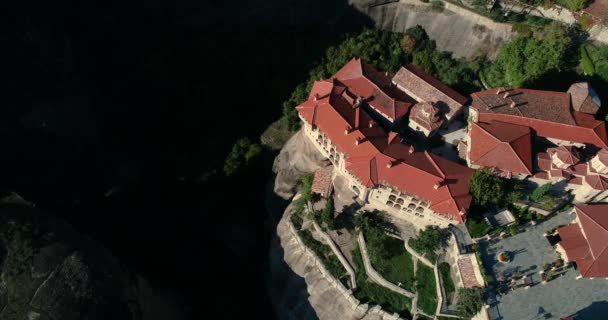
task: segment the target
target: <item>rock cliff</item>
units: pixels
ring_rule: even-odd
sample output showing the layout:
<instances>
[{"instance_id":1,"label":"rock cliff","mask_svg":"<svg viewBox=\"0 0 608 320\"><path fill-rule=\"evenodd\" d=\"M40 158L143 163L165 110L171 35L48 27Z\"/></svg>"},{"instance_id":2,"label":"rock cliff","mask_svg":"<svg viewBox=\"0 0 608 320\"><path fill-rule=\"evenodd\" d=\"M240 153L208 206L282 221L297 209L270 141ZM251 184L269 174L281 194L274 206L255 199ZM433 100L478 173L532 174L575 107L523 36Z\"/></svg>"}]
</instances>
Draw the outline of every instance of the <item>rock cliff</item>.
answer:
<instances>
[{"instance_id":1,"label":"rock cliff","mask_svg":"<svg viewBox=\"0 0 608 320\"><path fill-rule=\"evenodd\" d=\"M185 313L175 304L166 299L145 280L123 266L96 242L79 234L64 222L46 214L25 202L15 194L0 203L0 259L2 263L0 269L0 319L7 320L44 320L159 319L184 319Z\"/></svg>"}]
</instances>

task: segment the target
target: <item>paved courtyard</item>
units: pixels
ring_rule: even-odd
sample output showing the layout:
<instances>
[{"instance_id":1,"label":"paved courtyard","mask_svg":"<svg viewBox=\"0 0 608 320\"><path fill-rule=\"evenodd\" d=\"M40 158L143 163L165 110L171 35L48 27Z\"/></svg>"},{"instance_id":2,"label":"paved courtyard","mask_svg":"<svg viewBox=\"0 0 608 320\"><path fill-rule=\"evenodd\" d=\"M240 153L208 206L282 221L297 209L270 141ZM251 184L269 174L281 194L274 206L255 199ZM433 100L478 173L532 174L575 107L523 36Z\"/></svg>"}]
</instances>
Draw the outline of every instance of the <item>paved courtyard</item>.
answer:
<instances>
[{"instance_id":1,"label":"paved courtyard","mask_svg":"<svg viewBox=\"0 0 608 320\"><path fill-rule=\"evenodd\" d=\"M519 288L497 297L491 304L492 319L510 320L539 319L557 319L572 315L577 315L577 320L608 319L608 311L606 307L608 298L608 280L602 279L576 279L578 271L571 268L557 278L542 285L539 272L545 263L550 263L558 259L558 255L544 236L544 232L560 225L567 224L573 220L574 216L568 212L562 212L545 222L536 226L527 227L525 232L518 234L495 243L485 241L481 242L482 259L485 266L496 278L501 274L519 272L526 275L532 279L532 285L530 289ZM502 264L496 260L496 255L503 251L508 251L512 253L512 261L506 264Z\"/></svg>"}]
</instances>

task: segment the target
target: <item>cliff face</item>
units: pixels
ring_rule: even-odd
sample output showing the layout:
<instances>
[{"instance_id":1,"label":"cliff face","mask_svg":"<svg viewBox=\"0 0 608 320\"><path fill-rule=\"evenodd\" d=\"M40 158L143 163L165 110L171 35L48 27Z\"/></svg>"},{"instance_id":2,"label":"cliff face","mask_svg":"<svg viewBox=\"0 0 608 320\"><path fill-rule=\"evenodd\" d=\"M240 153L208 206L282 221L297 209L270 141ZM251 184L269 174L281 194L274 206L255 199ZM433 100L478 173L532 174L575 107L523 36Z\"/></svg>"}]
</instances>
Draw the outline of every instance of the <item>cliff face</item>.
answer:
<instances>
[{"instance_id":1,"label":"cliff face","mask_svg":"<svg viewBox=\"0 0 608 320\"><path fill-rule=\"evenodd\" d=\"M27 319L33 320L128 319L184 319L184 313L177 307L163 298L142 278L124 268L103 248L93 241L77 233L68 225L35 209L14 195L11 201L0 205L0 258L2 262L0 269L0 320Z\"/></svg>"},{"instance_id":2,"label":"cliff face","mask_svg":"<svg viewBox=\"0 0 608 320\"><path fill-rule=\"evenodd\" d=\"M497 23L488 18L476 14L472 12L447 2L441 2L444 7L434 7L429 3L424 3L419 0L404 0L379 6L369 7L370 0L349 0L355 7L374 21L378 27L397 32L402 32L413 26L420 25L424 28L431 39L436 41L437 45L440 50L452 52L455 57L472 58L483 53L487 54L490 58L494 58L500 45L515 35L511 30L511 24Z\"/></svg>"}]
</instances>

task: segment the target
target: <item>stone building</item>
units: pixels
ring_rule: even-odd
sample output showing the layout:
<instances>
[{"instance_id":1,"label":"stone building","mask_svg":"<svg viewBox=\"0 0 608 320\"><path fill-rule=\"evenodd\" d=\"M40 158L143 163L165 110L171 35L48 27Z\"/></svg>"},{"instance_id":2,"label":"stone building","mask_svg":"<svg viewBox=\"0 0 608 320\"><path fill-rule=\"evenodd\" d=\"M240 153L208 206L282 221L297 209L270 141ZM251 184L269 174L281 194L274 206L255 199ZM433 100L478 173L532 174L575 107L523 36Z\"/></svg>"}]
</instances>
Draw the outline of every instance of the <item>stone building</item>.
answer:
<instances>
[{"instance_id":1,"label":"stone building","mask_svg":"<svg viewBox=\"0 0 608 320\"><path fill-rule=\"evenodd\" d=\"M572 85L567 92L559 92L523 89L500 88L483 91L472 94L472 104L470 108L470 125L466 140L459 147L465 155L468 165L474 168L483 167L493 167L499 174L508 177L526 178L540 184L550 182L561 182L565 189L572 192L577 202L594 202L608 198L608 152L603 148L608 148L608 138L604 121L595 119L595 113L599 110L600 104L595 91L586 83L578 83ZM544 138L553 146L535 154L534 144Z\"/></svg>"},{"instance_id":2,"label":"stone building","mask_svg":"<svg viewBox=\"0 0 608 320\"><path fill-rule=\"evenodd\" d=\"M556 229L561 240L557 245L557 249L561 254L565 261L571 261L576 263L577 268L580 273L580 277L591 278L608 278L608 252L606 249L608 246L608 204L597 204L591 205L575 206L576 218L575 223Z\"/></svg>"},{"instance_id":3,"label":"stone building","mask_svg":"<svg viewBox=\"0 0 608 320\"><path fill-rule=\"evenodd\" d=\"M471 201L469 190L469 179L473 171L466 167L430 153L414 151L414 147L404 144L396 133L387 131L385 126L380 124L374 114L376 107L371 108L351 97L356 95L350 86L340 79L347 72L341 70L331 79L316 81L307 100L296 108L303 123L303 132L311 140L321 153L331 161L337 174L345 176L349 186L361 200L399 217L422 224L432 224L446 226L452 223L464 223ZM388 78L381 73L371 69L365 72L377 76L356 82L358 92L374 92L370 86L381 88ZM377 97L373 94L363 99L367 101L375 101ZM344 68L352 68L352 62ZM389 96L391 91L382 92Z\"/></svg>"}]
</instances>

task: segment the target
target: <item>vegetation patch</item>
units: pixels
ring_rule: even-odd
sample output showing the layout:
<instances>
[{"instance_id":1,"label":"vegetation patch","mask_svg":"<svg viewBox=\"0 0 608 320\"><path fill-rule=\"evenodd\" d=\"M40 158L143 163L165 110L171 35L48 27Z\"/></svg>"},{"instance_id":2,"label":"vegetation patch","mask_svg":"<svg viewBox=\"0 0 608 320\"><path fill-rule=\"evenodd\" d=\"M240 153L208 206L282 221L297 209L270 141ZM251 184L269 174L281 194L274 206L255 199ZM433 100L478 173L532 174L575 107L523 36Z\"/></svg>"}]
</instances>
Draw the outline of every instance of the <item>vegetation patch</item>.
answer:
<instances>
[{"instance_id":1,"label":"vegetation patch","mask_svg":"<svg viewBox=\"0 0 608 320\"><path fill-rule=\"evenodd\" d=\"M417 237L409 240L409 246L413 249L420 254L424 256L433 263L437 260L437 256L436 252L440 247L444 239L444 236L438 226L428 226L423 230L421 231Z\"/></svg>"},{"instance_id":2,"label":"vegetation patch","mask_svg":"<svg viewBox=\"0 0 608 320\"><path fill-rule=\"evenodd\" d=\"M395 312L406 318L411 318L411 300L404 296L374 283L368 280L360 250L360 249L357 245L353 252L353 257L356 269L356 274L357 288L354 293L355 297L363 303L374 304L380 305L386 312Z\"/></svg>"},{"instance_id":3,"label":"vegetation patch","mask_svg":"<svg viewBox=\"0 0 608 320\"><path fill-rule=\"evenodd\" d=\"M476 216L468 216L465 224L472 238L479 238L484 236L488 234L491 230L491 226L484 220L480 217Z\"/></svg>"},{"instance_id":4,"label":"vegetation patch","mask_svg":"<svg viewBox=\"0 0 608 320\"><path fill-rule=\"evenodd\" d=\"M424 312L428 314L435 314L437 306L438 301L436 287L436 282L434 273L433 269L420 263L419 263L417 267L416 276L416 287L418 295L417 306L419 308Z\"/></svg>"},{"instance_id":5,"label":"vegetation patch","mask_svg":"<svg viewBox=\"0 0 608 320\"><path fill-rule=\"evenodd\" d=\"M359 213L359 225L362 225L361 219L367 219L372 221L366 223L364 228L360 228L365 238L372 266L387 280L409 291L414 291L414 268L412 256L406 251L403 243L401 240L388 236L383 228L377 223L378 217L374 218L372 213Z\"/></svg>"},{"instance_id":6,"label":"vegetation patch","mask_svg":"<svg viewBox=\"0 0 608 320\"><path fill-rule=\"evenodd\" d=\"M226 176L232 176L236 174L249 164L261 154L263 150L261 146L257 143L253 143L249 138L245 137L238 140L233 146L230 152L225 161L224 165L223 170Z\"/></svg>"},{"instance_id":7,"label":"vegetation patch","mask_svg":"<svg viewBox=\"0 0 608 320\"><path fill-rule=\"evenodd\" d=\"M448 304L451 304L452 299L455 292L455 286L452 279L450 269L451 269L449 264L445 262L443 262L438 265L438 270L442 280L443 288L444 288Z\"/></svg>"},{"instance_id":8,"label":"vegetation patch","mask_svg":"<svg viewBox=\"0 0 608 320\"><path fill-rule=\"evenodd\" d=\"M460 316L470 318L476 315L481 309L483 305L482 290L480 289L464 289L462 288L458 290L459 303L458 306L458 313Z\"/></svg>"},{"instance_id":9,"label":"vegetation patch","mask_svg":"<svg viewBox=\"0 0 608 320\"><path fill-rule=\"evenodd\" d=\"M334 254L329 246L315 239L312 234L310 230L302 230L297 232L298 233L303 242L305 246L312 250L321 260L321 261L329 273L335 278L339 280L348 275L346 271L339 260Z\"/></svg>"}]
</instances>

